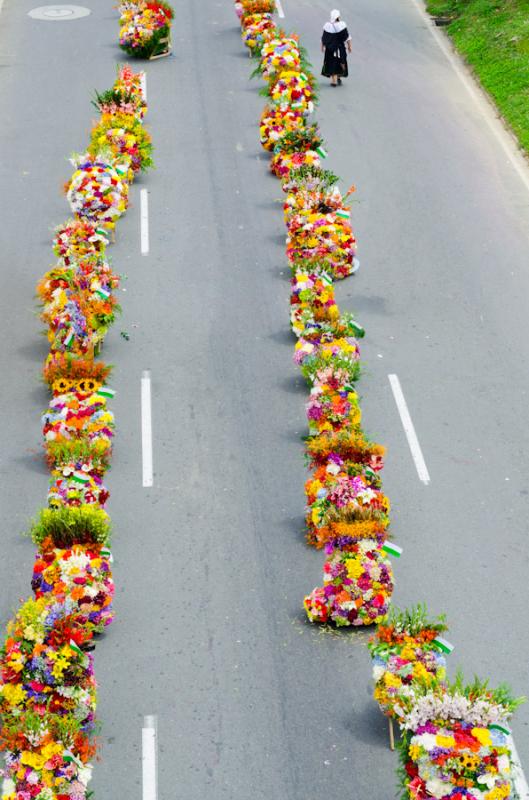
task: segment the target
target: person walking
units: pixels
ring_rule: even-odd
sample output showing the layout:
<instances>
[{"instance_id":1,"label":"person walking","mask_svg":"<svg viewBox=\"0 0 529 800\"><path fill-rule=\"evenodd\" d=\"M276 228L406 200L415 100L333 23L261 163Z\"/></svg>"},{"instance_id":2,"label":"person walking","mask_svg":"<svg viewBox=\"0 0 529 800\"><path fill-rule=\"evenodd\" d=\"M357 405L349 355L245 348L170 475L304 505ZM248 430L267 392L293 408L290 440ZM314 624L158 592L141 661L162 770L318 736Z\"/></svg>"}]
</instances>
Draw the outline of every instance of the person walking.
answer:
<instances>
[{"instance_id":1,"label":"person walking","mask_svg":"<svg viewBox=\"0 0 529 800\"><path fill-rule=\"evenodd\" d=\"M341 85L342 82L341 77L348 77L347 50L350 54L352 50L352 43L347 28L346 23L340 19L340 10L331 10L330 21L324 25L321 43L322 52L324 52L324 61L321 74L331 80L331 86Z\"/></svg>"}]
</instances>

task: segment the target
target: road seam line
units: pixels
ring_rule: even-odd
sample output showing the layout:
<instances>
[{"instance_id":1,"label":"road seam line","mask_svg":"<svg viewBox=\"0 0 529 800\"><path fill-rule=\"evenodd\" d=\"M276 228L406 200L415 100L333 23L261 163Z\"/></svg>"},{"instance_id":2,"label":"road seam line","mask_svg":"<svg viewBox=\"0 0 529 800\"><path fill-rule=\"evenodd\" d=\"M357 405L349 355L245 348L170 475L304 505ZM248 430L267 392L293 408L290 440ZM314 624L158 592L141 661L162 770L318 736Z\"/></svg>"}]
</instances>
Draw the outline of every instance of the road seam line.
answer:
<instances>
[{"instance_id":1,"label":"road seam line","mask_svg":"<svg viewBox=\"0 0 529 800\"><path fill-rule=\"evenodd\" d=\"M152 407L151 372L147 370L142 372L141 385L141 421L142 443L142 479L143 487L148 488L153 487L153 455L152 432Z\"/></svg>"},{"instance_id":2,"label":"road seam line","mask_svg":"<svg viewBox=\"0 0 529 800\"><path fill-rule=\"evenodd\" d=\"M148 255L150 247L149 240L149 202L147 189L143 188L140 192L140 221L141 243L141 255Z\"/></svg>"},{"instance_id":3,"label":"road seam line","mask_svg":"<svg viewBox=\"0 0 529 800\"><path fill-rule=\"evenodd\" d=\"M521 152L513 139L513 135L507 130L501 120L498 110L484 90L468 72L466 67L461 65L460 57L455 55L442 33L436 29L435 25L425 10L421 0L411 0L432 36L484 118L490 130L502 148L512 166L523 183L527 191L529 191L529 171L528 166Z\"/></svg>"},{"instance_id":4,"label":"road seam line","mask_svg":"<svg viewBox=\"0 0 529 800\"><path fill-rule=\"evenodd\" d=\"M398 376L395 374L389 374L388 377L393 394L412 456L420 480L427 486L430 482L430 477L419 442L403 392Z\"/></svg>"}]
</instances>

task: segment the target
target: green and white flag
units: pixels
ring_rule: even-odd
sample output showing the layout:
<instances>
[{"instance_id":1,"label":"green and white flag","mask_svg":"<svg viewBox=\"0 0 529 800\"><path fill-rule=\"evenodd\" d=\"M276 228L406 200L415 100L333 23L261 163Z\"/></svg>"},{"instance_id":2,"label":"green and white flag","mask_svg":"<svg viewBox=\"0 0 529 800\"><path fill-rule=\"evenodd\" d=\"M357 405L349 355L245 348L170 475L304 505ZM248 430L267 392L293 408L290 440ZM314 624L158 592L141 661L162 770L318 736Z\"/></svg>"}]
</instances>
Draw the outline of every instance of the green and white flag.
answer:
<instances>
[{"instance_id":1,"label":"green and white flag","mask_svg":"<svg viewBox=\"0 0 529 800\"><path fill-rule=\"evenodd\" d=\"M320 145L321 146L317 147L315 151L323 158L325 158L328 156L328 152Z\"/></svg>"},{"instance_id":2,"label":"green and white flag","mask_svg":"<svg viewBox=\"0 0 529 800\"><path fill-rule=\"evenodd\" d=\"M403 548L391 542L385 542L382 548L387 554L395 557L400 558L403 552Z\"/></svg>"},{"instance_id":3,"label":"green and white flag","mask_svg":"<svg viewBox=\"0 0 529 800\"><path fill-rule=\"evenodd\" d=\"M64 346L68 348L72 345L74 337L74 332L72 328L70 328L70 329L64 340Z\"/></svg>"},{"instance_id":4,"label":"green and white flag","mask_svg":"<svg viewBox=\"0 0 529 800\"><path fill-rule=\"evenodd\" d=\"M101 287L96 287L95 292L101 299L105 300L109 298L111 294L110 292L106 290Z\"/></svg>"},{"instance_id":5,"label":"green and white flag","mask_svg":"<svg viewBox=\"0 0 529 800\"><path fill-rule=\"evenodd\" d=\"M71 763L75 763L79 768L83 768L83 762L69 750L65 750L63 753L63 758L65 762Z\"/></svg>"},{"instance_id":6,"label":"green and white flag","mask_svg":"<svg viewBox=\"0 0 529 800\"><path fill-rule=\"evenodd\" d=\"M101 557L106 558L111 564L113 561L113 557L110 549L106 546L105 546L101 548L100 553Z\"/></svg>"},{"instance_id":7,"label":"green and white flag","mask_svg":"<svg viewBox=\"0 0 529 800\"><path fill-rule=\"evenodd\" d=\"M442 637L438 636L433 640L433 644L436 645L439 650L446 654L450 654L453 651L454 647L451 643Z\"/></svg>"},{"instance_id":8,"label":"green and white flag","mask_svg":"<svg viewBox=\"0 0 529 800\"><path fill-rule=\"evenodd\" d=\"M71 639L69 642L69 645L74 652L75 652L79 655L84 655L84 654L80 647Z\"/></svg>"},{"instance_id":9,"label":"green and white flag","mask_svg":"<svg viewBox=\"0 0 529 800\"><path fill-rule=\"evenodd\" d=\"M301 102L297 102L290 105L292 109L302 108L303 104Z\"/></svg>"},{"instance_id":10,"label":"green and white flag","mask_svg":"<svg viewBox=\"0 0 529 800\"><path fill-rule=\"evenodd\" d=\"M83 472L79 471L75 471L72 475L72 480L76 481L76 482L81 484L85 484L89 483L90 479L90 476Z\"/></svg>"},{"instance_id":11,"label":"green and white flag","mask_svg":"<svg viewBox=\"0 0 529 800\"><path fill-rule=\"evenodd\" d=\"M507 736L511 735L511 731L505 726L495 723L489 725L489 730L496 730L502 733Z\"/></svg>"},{"instance_id":12,"label":"green and white flag","mask_svg":"<svg viewBox=\"0 0 529 800\"><path fill-rule=\"evenodd\" d=\"M115 390L114 390L107 386L103 386L98 389L97 394L103 397L112 399L115 395Z\"/></svg>"},{"instance_id":13,"label":"green and white flag","mask_svg":"<svg viewBox=\"0 0 529 800\"><path fill-rule=\"evenodd\" d=\"M336 211L336 216L345 219L350 219L351 213L345 209L341 208Z\"/></svg>"},{"instance_id":14,"label":"green and white flag","mask_svg":"<svg viewBox=\"0 0 529 800\"><path fill-rule=\"evenodd\" d=\"M320 276L323 282L324 283L328 285L333 285L333 279L328 273L324 272L323 271L320 275Z\"/></svg>"},{"instance_id":15,"label":"green and white flag","mask_svg":"<svg viewBox=\"0 0 529 800\"><path fill-rule=\"evenodd\" d=\"M362 325L352 320L351 324L356 335L362 338L365 334L365 330Z\"/></svg>"},{"instance_id":16,"label":"green and white flag","mask_svg":"<svg viewBox=\"0 0 529 800\"><path fill-rule=\"evenodd\" d=\"M306 74L302 72L298 74L300 75L300 76L303 80L308 81L308 78Z\"/></svg>"}]
</instances>

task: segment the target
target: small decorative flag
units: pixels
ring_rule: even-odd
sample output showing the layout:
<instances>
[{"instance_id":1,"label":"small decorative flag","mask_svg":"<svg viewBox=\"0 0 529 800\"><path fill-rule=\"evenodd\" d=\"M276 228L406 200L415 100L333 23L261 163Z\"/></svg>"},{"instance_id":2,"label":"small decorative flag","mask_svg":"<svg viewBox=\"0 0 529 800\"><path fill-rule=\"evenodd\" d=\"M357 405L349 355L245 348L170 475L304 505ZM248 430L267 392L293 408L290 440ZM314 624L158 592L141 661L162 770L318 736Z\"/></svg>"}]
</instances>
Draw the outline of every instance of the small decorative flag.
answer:
<instances>
[{"instance_id":1,"label":"small decorative flag","mask_svg":"<svg viewBox=\"0 0 529 800\"><path fill-rule=\"evenodd\" d=\"M293 103L291 106L292 109L302 108L303 104L300 102L295 102L297 103Z\"/></svg>"},{"instance_id":2,"label":"small decorative flag","mask_svg":"<svg viewBox=\"0 0 529 800\"><path fill-rule=\"evenodd\" d=\"M83 768L83 764L81 760L77 757L69 750L65 750L63 753L63 758L65 762L71 763L75 763L79 768Z\"/></svg>"},{"instance_id":3,"label":"small decorative flag","mask_svg":"<svg viewBox=\"0 0 529 800\"><path fill-rule=\"evenodd\" d=\"M341 208L336 211L336 216L337 216L344 219L350 219L351 214L348 210Z\"/></svg>"},{"instance_id":4,"label":"small decorative flag","mask_svg":"<svg viewBox=\"0 0 529 800\"><path fill-rule=\"evenodd\" d=\"M308 78L305 73L301 72L303 73L300 73L300 76L303 80L308 81Z\"/></svg>"},{"instance_id":5,"label":"small decorative flag","mask_svg":"<svg viewBox=\"0 0 529 800\"><path fill-rule=\"evenodd\" d=\"M80 655L84 654L80 647L76 644L74 640L71 639L69 642L69 645L73 651Z\"/></svg>"},{"instance_id":6,"label":"small decorative flag","mask_svg":"<svg viewBox=\"0 0 529 800\"><path fill-rule=\"evenodd\" d=\"M72 328L71 327L67 335L64 340L64 346L68 348L71 346L74 338L74 332Z\"/></svg>"},{"instance_id":7,"label":"small decorative flag","mask_svg":"<svg viewBox=\"0 0 529 800\"><path fill-rule=\"evenodd\" d=\"M115 395L115 390L114 390L107 386L102 386L97 390L97 394L103 397L112 399Z\"/></svg>"},{"instance_id":8,"label":"small decorative flag","mask_svg":"<svg viewBox=\"0 0 529 800\"><path fill-rule=\"evenodd\" d=\"M353 320L351 323L352 326L354 331L355 331L355 335L361 338L365 335L365 330L362 325L361 325Z\"/></svg>"},{"instance_id":9,"label":"small decorative flag","mask_svg":"<svg viewBox=\"0 0 529 800\"><path fill-rule=\"evenodd\" d=\"M511 731L506 727L496 723L494 723L489 725L489 729L492 730L496 730L502 733L507 736L511 735Z\"/></svg>"},{"instance_id":10,"label":"small decorative flag","mask_svg":"<svg viewBox=\"0 0 529 800\"><path fill-rule=\"evenodd\" d=\"M322 271L321 276L322 282L328 285L333 285L333 280L331 276L327 273Z\"/></svg>"},{"instance_id":11,"label":"small decorative flag","mask_svg":"<svg viewBox=\"0 0 529 800\"><path fill-rule=\"evenodd\" d=\"M389 555L399 558L401 557L403 550L401 547L391 542L387 542L383 545L382 549Z\"/></svg>"},{"instance_id":12,"label":"small decorative flag","mask_svg":"<svg viewBox=\"0 0 529 800\"><path fill-rule=\"evenodd\" d=\"M101 299L105 300L109 298L111 293L101 287L96 287L95 292Z\"/></svg>"},{"instance_id":13,"label":"small decorative flag","mask_svg":"<svg viewBox=\"0 0 529 800\"><path fill-rule=\"evenodd\" d=\"M326 158L328 156L328 152L321 146L320 146L316 148L316 153L322 157L322 158Z\"/></svg>"},{"instance_id":14,"label":"small decorative flag","mask_svg":"<svg viewBox=\"0 0 529 800\"><path fill-rule=\"evenodd\" d=\"M104 558L106 558L109 562L113 563L113 557L111 551L108 547L104 546L105 547L102 547L100 551L100 555Z\"/></svg>"},{"instance_id":15,"label":"small decorative flag","mask_svg":"<svg viewBox=\"0 0 529 800\"><path fill-rule=\"evenodd\" d=\"M78 471L74 471L72 475L72 480L73 480L81 484L85 484L89 483L90 479L90 476L83 472Z\"/></svg>"},{"instance_id":16,"label":"small decorative flag","mask_svg":"<svg viewBox=\"0 0 529 800\"><path fill-rule=\"evenodd\" d=\"M442 637L438 636L433 640L433 644L437 646L439 650L446 654L450 654L453 651L454 647L451 643Z\"/></svg>"}]
</instances>

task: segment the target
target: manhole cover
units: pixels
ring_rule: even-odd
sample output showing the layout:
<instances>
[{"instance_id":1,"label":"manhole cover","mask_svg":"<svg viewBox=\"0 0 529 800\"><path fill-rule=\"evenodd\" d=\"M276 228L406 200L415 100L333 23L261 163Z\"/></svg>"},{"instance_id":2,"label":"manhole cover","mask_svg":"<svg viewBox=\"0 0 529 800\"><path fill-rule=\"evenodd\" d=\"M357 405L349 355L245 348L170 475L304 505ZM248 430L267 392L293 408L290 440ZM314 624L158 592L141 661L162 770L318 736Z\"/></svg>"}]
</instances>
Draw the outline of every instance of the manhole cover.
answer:
<instances>
[{"instance_id":1,"label":"manhole cover","mask_svg":"<svg viewBox=\"0 0 529 800\"><path fill-rule=\"evenodd\" d=\"M39 7L27 13L34 19L50 21L64 21L76 19L87 16L91 13L89 9L75 5L52 5Z\"/></svg>"}]
</instances>

